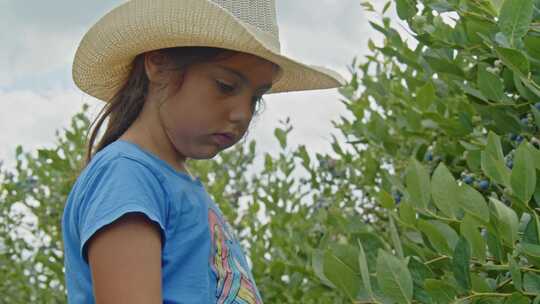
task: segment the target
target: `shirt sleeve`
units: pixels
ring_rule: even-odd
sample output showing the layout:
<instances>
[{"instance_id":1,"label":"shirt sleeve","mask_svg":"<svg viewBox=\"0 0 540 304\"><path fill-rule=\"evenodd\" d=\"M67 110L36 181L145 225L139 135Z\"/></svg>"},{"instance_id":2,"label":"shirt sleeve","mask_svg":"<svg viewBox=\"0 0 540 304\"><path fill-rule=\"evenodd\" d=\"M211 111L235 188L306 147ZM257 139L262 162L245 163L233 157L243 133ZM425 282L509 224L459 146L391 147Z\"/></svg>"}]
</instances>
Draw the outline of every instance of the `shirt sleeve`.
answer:
<instances>
[{"instance_id":1,"label":"shirt sleeve","mask_svg":"<svg viewBox=\"0 0 540 304\"><path fill-rule=\"evenodd\" d=\"M88 264L86 243L98 230L116 220L126 213L141 212L158 226L161 234L162 249L165 243L165 239L167 207L164 192L158 179L152 171L143 164L133 159L125 157L120 157L110 161L100 169L89 183L79 211L80 253L84 261Z\"/></svg>"}]
</instances>

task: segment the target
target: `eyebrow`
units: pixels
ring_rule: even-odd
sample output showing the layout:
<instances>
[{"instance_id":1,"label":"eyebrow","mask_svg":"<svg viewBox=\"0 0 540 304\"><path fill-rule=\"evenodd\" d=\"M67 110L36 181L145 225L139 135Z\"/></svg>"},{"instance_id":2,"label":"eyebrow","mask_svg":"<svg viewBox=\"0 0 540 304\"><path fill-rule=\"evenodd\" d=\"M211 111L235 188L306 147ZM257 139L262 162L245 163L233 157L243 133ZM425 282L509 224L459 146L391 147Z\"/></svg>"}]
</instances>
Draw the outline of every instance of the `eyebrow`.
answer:
<instances>
[{"instance_id":1,"label":"eyebrow","mask_svg":"<svg viewBox=\"0 0 540 304\"><path fill-rule=\"evenodd\" d=\"M241 79L241 81L245 84L250 84L250 82L246 76L240 72L234 69L217 64L216 66L223 70L236 76ZM265 84L259 87L257 91L261 91L265 92L272 88L272 83L268 83L270 84Z\"/></svg>"}]
</instances>

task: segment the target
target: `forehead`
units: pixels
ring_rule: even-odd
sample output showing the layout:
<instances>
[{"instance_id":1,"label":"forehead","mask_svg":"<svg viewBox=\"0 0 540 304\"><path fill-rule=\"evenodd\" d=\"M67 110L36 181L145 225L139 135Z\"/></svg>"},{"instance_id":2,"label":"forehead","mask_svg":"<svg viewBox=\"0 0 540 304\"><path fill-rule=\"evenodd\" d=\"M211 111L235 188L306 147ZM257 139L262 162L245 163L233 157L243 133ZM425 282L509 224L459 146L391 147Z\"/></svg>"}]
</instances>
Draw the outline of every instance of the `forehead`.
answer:
<instances>
[{"instance_id":1,"label":"forehead","mask_svg":"<svg viewBox=\"0 0 540 304\"><path fill-rule=\"evenodd\" d=\"M272 82L278 74L279 68L277 65L263 58L249 54L237 52L228 52L215 60L208 62L208 66L212 68L218 69L230 74L240 74L249 79L253 79L258 82Z\"/></svg>"}]
</instances>

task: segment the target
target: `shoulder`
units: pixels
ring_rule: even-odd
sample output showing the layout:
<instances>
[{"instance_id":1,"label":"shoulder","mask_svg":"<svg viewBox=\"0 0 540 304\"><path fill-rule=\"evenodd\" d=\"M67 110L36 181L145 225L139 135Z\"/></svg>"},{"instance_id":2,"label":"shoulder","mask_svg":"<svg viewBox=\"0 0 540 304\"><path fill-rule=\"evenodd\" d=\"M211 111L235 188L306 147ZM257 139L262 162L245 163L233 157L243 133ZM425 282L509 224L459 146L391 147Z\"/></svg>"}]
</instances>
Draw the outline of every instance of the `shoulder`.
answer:
<instances>
[{"instance_id":1,"label":"shoulder","mask_svg":"<svg viewBox=\"0 0 540 304\"><path fill-rule=\"evenodd\" d=\"M87 167L88 175L89 180L108 178L120 178L128 180L141 181L152 181L156 183L161 183L164 178L158 167L147 156L136 149L133 149L130 145L126 145L121 142L113 142L97 153Z\"/></svg>"}]
</instances>

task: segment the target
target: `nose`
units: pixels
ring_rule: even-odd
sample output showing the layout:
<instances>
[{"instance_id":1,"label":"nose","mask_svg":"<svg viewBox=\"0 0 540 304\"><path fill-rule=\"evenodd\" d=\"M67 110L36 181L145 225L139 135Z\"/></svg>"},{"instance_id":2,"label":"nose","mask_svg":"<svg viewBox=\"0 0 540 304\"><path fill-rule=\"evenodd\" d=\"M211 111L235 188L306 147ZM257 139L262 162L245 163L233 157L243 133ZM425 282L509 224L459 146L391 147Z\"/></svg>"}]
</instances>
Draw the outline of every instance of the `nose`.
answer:
<instances>
[{"instance_id":1,"label":"nose","mask_svg":"<svg viewBox=\"0 0 540 304\"><path fill-rule=\"evenodd\" d=\"M242 124L248 124L251 119L253 115L254 106L255 106L252 100L252 96L248 94L243 94L236 96L235 100L231 103L231 107L229 111L229 119L234 122Z\"/></svg>"}]
</instances>

